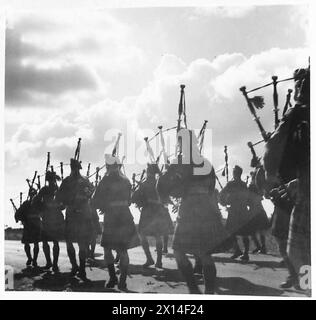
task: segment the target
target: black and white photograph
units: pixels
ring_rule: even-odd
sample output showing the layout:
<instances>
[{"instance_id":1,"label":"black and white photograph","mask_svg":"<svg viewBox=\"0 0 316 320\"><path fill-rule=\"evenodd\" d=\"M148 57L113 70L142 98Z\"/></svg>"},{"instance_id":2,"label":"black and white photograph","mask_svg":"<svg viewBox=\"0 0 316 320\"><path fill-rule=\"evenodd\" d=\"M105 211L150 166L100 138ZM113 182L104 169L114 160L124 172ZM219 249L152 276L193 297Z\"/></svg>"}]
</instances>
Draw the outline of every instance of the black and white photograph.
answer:
<instances>
[{"instance_id":1,"label":"black and white photograph","mask_svg":"<svg viewBox=\"0 0 316 320\"><path fill-rule=\"evenodd\" d=\"M160 294L170 300L182 294L191 297L265 297L310 299L312 295L311 195L310 106L310 68L314 61L311 52L311 2L226 3L197 2L154 2L106 6L39 6L18 6L14 5L3 8L3 127L3 195L2 199L4 294L42 291L42 297L53 292L67 294L82 293L110 299L115 295L140 299L145 295Z\"/></svg>"}]
</instances>

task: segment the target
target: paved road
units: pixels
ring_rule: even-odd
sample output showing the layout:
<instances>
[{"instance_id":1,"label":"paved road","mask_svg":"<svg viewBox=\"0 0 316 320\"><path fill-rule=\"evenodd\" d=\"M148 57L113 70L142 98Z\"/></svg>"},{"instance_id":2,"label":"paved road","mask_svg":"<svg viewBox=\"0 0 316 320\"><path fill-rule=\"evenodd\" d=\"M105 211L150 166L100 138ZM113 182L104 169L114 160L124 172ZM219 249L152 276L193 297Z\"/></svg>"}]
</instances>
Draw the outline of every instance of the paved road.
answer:
<instances>
[{"instance_id":1,"label":"paved road","mask_svg":"<svg viewBox=\"0 0 316 320\"><path fill-rule=\"evenodd\" d=\"M287 274L286 270L277 266L281 258L270 255L250 255L250 263L243 263L239 261L234 261L229 258L230 254L224 253L214 255L218 272L217 284L218 286L217 294L242 295L277 296L291 296L306 297L308 293L300 292L293 289L284 291L279 289L279 284L286 278ZM25 270L25 256L22 244L18 241L5 241L5 264L13 267L15 271L14 284L15 290L70 291L101 292L107 292L112 291L104 288L104 281L108 279L108 274L104 267L102 259L102 248L97 245L96 254L96 263L87 268L87 275L93 281L90 283L84 283L80 280L75 278L70 280L68 276L70 269L65 244L61 242L60 259L60 269L61 273L58 275L41 271L36 272ZM145 293L165 293L180 294L188 292L182 277L177 270L175 261L171 253L163 258L163 269L157 271L155 268L143 269L142 264L146 261L142 250L139 246L129 251L130 255L130 273L128 279L128 288L130 292ZM38 262L40 266L45 266L45 261L44 256L41 250ZM202 278L197 277L202 291L203 289L203 283ZM154 248L152 250L153 256L155 256Z\"/></svg>"}]
</instances>

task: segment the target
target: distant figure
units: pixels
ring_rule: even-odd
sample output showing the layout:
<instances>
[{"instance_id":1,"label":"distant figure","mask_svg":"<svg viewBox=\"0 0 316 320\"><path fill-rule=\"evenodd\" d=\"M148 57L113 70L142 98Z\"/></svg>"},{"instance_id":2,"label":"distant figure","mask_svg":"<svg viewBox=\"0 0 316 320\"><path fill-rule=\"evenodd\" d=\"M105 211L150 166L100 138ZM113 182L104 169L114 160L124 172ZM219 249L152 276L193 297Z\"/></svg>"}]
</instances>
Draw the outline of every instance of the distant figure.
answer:
<instances>
[{"instance_id":1,"label":"distant figure","mask_svg":"<svg viewBox=\"0 0 316 320\"><path fill-rule=\"evenodd\" d=\"M249 202L248 202L251 219L250 225L251 229L251 238L254 242L256 246L252 253L258 253L265 254L267 253L265 239L265 232L269 229L270 225L268 217L262 204L263 196L256 184L256 172L251 172L251 179L250 183L248 187L249 195Z\"/></svg>"},{"instance_id":2,"label":"distant figure","mask_svg":"<svg viewBox=\"0 0 316 320\"><path fill-rule=\"evenodd\" d=\"M56 194L56 201L66 207L66 241L68 257L72 266L70 276L75 276L78 272L78 275L82 280L87 281L86 273L85 269L88 245L91 237L92 229L92 214L89 199L91 198L94 188L88 179L80 174L81 165L79 161L72 158L70 162L71 170L71 174L65 178ZM76 259L76 252L73 243L78 243L79 249L79 268Z\"/></svg>"},{"instance_id":3,"label":"distant figure","mask_svg":"<svg viewBox=\"0 0 316 320\"><path fill-rule=\"evenodd\" d=\"M226 206L228 211L228 215L226 223L226 229L232 239L234 252L231 258L234 259L240 257L241 260L245 261L249 261L249 239L248 237L251 233L249 229L250 216L247 205L248 205L248 190L247 186L245 182L241 180L242 168L236 165L233 169L233 179L227 183L227 185L221 190L220 195L220 201L221 205ZM244 252L242 252L238 245L237 236L241 236L244 244Z\"/></svg>"},{"instance_id":4,"label":"distant figure","mask_svg":"<svg viewBox=\"0 0 316 320\"><path fill-rule=\"evenodd\" d=\"M131 185L127 177L120 171L121 165L120 160L116 156L105 155L106 165L107 171L98 185L92 200L92 204L94 208L101 210L104 216L104 224L101 245L104 249L104 257L108 270L110 278L106 286L108 288L113 288L117 285L120 290L126 291L127 287L126 278L127 278L129 263L128 249L139 245L139 240L134 222L133 217L129 209L131 197ZM112 250L116 250L119 255L120 276L119 281L116 276L113 257Z\"/></svg>"},{"instance_id":5,"label":"distant figure","mask_svg":"<svg viewBox=\"0 0 316 320\"><path fill-rule=\"evenodd\" d=\"M39 243L41 240L42 224L41 222L40 211L38 210L36 201L34 202L35 197L37 192L34 188L30 188L28 200L24 201L21 206L17 210L15 214L15 218L16 222L21 221L23 225L23 232L22 241L27 258L26 266L28 267L32 265L34 268L38 268L37 261L39 250ZM32 257L30 244L34 244L33 251L33 259Z\"/></svg>"},{"instance_id":6,"label":"distant figure","mask_svg":"<svg viewBox=\"0 0 316 320\"><path fill-rule=\"evenodd\" d=\"M148 267L154 264L158 268L162 268L162 253L163 245L162 238L166 230L164 222L165 216L167 214L158 194L156 186L156 179L155 175L159 173L159 169L157 164L148 164L146 172L147 175L145 181L141 183L132 196L132 203L135 203L141 211L139 225L139 229L138 229L141 239L142 246L146 256L146 261L143 267ZM157 257L156 264L154 261L151 254L147 237L154 237L156 241Z\"/></svg>"},{"instance_id":7,"label":"distant figure","mask_svg":"<svg viewBox=\"0 0 316 320\"><path fill-rule=\"evenodd\" d=\"M60 247L59 249L59 241L60 241L65 239L65 226L64 217L61 210L62 209L55 200L55 195L58 189L57 180L60 179L55 172L48 171L45 178L48 183L48 185L41 188L36 198L39 202L41 206L41 210L40 211L42 216L43 230L42 235L43 245L43 249L46 260L46 266L43 268L47 270L51 268L55 272L59 271L58 263ZM53 242L53 261L52 263L50 252L50 247L48 242Z\"/></svg>"}]
</instances>

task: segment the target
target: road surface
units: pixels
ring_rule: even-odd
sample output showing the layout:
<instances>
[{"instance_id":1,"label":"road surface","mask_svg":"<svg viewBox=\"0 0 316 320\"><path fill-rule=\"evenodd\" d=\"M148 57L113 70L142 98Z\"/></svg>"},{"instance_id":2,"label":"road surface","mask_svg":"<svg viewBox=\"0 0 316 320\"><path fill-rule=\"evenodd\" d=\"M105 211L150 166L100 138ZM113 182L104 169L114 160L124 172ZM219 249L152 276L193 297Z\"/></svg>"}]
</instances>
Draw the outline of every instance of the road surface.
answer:
<instances>
[{"instance_id":1,"label":"road surface","mask_svg":"<svg viewBox=\"0 0 316 320\"><path fill-rule=\"evenodd\" d=\"M310 292L297 291L293 289L281 290L278 285L285 280L287 273L285 269L279 267L280 258L272 255L250 255L250 262L246 263L228 258L232 255L228 253L214 254L217 268L217 295L247 295L270 296L280 296L285 297L289 296L302 297L310 296ZM105 292L114 291L118 293L117 289L104 289L104 282L109 278L103 262L102 249L98 244L96 250L96 262L87 269L87 275L91 282L85 283L76 278L69 279L70 264L67 256L65 243L60 243L60 275L40 270L35 272L25 269L26 260L23 246L20 241L5 241L5 264L14 267L14 290L41 291L64 291ZM163 293L178 294L189 293L182 277L177 270L174 257L170 254L163 257L163 269L157 270L153 267L143 270L142 265L145 261L145 257L141 247L129 250L130 258L130 268L127 283L129 292L140 293ZM45 266L44 256L41 248L38 261L39 266ZM203 291L203 282L201 276L197 276L199 286ZM155 250L151 248L152 253L155 258Z\"/></svg>"}]
</instances>

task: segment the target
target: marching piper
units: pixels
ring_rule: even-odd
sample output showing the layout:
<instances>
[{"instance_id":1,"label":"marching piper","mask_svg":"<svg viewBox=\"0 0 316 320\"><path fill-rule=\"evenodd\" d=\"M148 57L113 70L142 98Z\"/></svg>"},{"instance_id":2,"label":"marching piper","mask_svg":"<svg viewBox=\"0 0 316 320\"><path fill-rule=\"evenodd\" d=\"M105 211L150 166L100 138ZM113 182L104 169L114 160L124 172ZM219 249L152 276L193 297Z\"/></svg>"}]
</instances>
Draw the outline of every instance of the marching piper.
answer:
<instances>
[{"instance_id":1,"label":"marching piper","mask_svg":"<svg viewBox=\"0 0 316 320\"><path fill-rule=\"evenodd\" d=\"M200 291L194 277L192 265L186 254L192 254L198 257L202 262L205 290L206 295L215 293L216 267L211 255L216 249L226 238L226 233L221 221L221 216L217 204L214 200L213 193L215 189L215 172L210 162L199 153L197 139L192 131L187 129L180 129L178 133L182 138L179 155L171 164L167 171L161 175L158 181L158 189L162 197L170 196L181 199L177 222L174 233L173 244L174 253L178 267L185 279L190 293L200 293Z\"/></svg>"},{"instance_id":2,"label":"marching piper","mask_svg":"<svg viewBox=\"0 0 316 320\"><path fill-rule=\"evenodd\" d=\"M75 276L78 272L78 276L83 280L88 281L85 269L87 255L87 251L92 231L92 214L89 201L95 189L88 179L80 174L81 164L77 157L76 159L70 159L71 174L65 178L56 194L56 202L66 207L66 241L68 257L72 266L70 276ZM73 243L78 243L79 249L79 267L76 258L76 252Z\"/></svg>"},{"instance_id":3,"label":"marching piper","mask_svg":"<svg viewBox=\"0 0 316 320\"><path fill-rule=\"evenodd\" d=\"M26 254L27 258L26 264L28 268L31 264L34 268L38 268L37 261L39 250L39 243L41 240L42 228L42 224L38 202L36 199L37 190L31 187L28 194L28 199L22 203L22 205L16 210L15 214L15 218L16 222L21 221L23 225L23 233L21 242L24 244L24 250ZM34 244L33 251L33 257L32 257L30 244Z\"/></svg>"},{"instance_id":4,"label":"marching piper","mask_svg":"<svg viewBox=\"0 0 316 320\"><path fill-rule=\"evenodd\" d=\"M131 201L131 185L127 177L120 171L121 163L118 157L110 154L105 155L106 168L107 170L97 187L94 195L92 199L92 204L94 208L101 210L104 216L104 224L102 236L101 245L104 249L104 257L108 270L110 278L105 288L113 288L117 285L120 290L127 291L127 286L126 279L128 274L129 260L128 249L139 245L139 241L132 214L129 209ZM112 250L116 250L119 255L120 277L118 281L115 271L114 260Z\"/></svg>"},{"instance_id":5,"label":"marching piper","mask_svg":"<svg viewBox=\"0 0 316 320\"><path fill-rule=\"evenodd\" d=\"M160 172L157 163L152 164L147 164L146 177L145 181L141 183L132 196L132 203L135 203L141 211L141 213L138 230L141 238L142 246L146 256L146 261L143 267L149 267L155 263L150 252L149 245L147 238L150 236L155 238L156 242L157 257L155 266L158 268L162 268L162 252L163 246L162 237L165 233L164 216L166 214L156 188L156 175Z\"/></svg>"},{"instance_id":6,"label":"marching piper","mask_svg":"<svg viewBox=\"0 0 316 320\"><path fill-rule=\"evenodd\" d=\"M65 226L64 217L61 210L62 209L58 204L55 199L55 195L58 189L57 182L60 178L55 174L57 173L51 171L47 171L45 178L48 183L48 185L41 188L37 196L37 198L41 205L41 212L43 228L42 236L43 246L43 250L46 260L46 265L44 269L50 269L51 267L54 272L59 272L58 262L60 249L59 245L59 241L64 240L65 236ZM49 242L53 242L53 263L51 259Z\"/></svg>"},{"instance_id":7,"label":"marching piper","mask_svg":"<svg viewBox=\"0 0 316 320\"><path fill-rule=\"evenodd\" d=\"M234 259L240 257L241 260L245 261L249 261L249 237L250 233L249 227L250 217L248 209L248 190L247 186L245 182L241 180L242 168L237 165L233 169L233 179L227 183L227 184L220 192L220 204L228 207L228 215L225 227L231 238L233 243L233 248L234 252L231 258ZM238 244L237 236L241 236L244 244L244 252L242 252Z\"/></svg>"}]
</instances>

